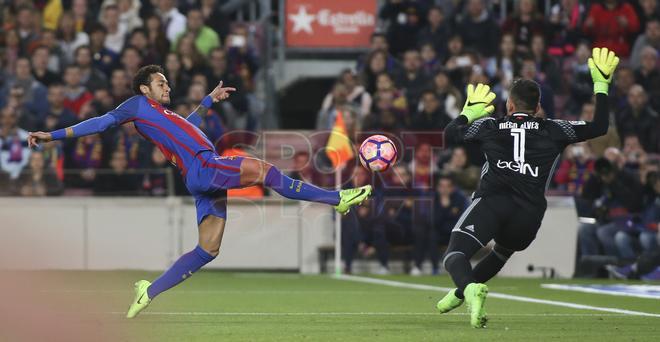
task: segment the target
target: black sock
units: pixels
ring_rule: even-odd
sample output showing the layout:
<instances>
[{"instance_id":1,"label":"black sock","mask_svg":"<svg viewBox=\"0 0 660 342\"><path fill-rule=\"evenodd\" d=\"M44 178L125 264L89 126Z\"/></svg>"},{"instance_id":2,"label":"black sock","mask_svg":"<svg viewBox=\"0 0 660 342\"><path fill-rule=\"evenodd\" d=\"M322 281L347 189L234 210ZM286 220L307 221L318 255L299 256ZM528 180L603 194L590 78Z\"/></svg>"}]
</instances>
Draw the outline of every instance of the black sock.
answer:
<instances>
[{"instance_id":1,"label":"black sock","mask_svg":"<svg viewBox=\"0 0 660 342\"><path fill-rule=\"evenodd\" d=\"M450 274L452 279L457 286L456 295L459 298L463 298L463 291L468 284L475 282L470 262L462 252L455 252L447 254L444 263L445 267Z\"/></svg>"},{"instance_id":2,"label":"black sock","mask_svg":"<svg viewBox=\"0 0 660 342\"><path fill-rule=\"evenodd\" d=\"M484 283L491 279L500 271L508 259L514 252L496 245L492 251L475 266L473 273L476 282L480 283Z\"/></svg>"}]
</instances>

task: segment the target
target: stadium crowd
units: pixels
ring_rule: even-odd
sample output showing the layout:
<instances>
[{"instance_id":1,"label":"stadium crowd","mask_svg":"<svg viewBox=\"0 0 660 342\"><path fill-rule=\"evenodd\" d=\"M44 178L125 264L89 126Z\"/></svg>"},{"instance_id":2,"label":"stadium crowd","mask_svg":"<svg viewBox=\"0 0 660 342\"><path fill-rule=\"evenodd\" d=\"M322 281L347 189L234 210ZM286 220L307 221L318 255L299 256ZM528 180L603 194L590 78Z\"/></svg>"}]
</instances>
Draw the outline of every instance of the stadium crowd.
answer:
<instances>
[{"instance_id":1,"label":"stadium crowd","mask_svg":"<svg viewBox=\"0 0 660 342\"><path fill-rule=\"evenodd\" d=\"M608 255L628 260L659 247L656 238L660 213L658 165L660 149L660 72L657 65L660 46L660 7L657 0L552 1L547 13L544 1L520 0L503 12L500 1L471 0L384 0L378 14L378 30L371 37L369 50L357 58L355 68L343 71L320 107L316 129L331 130L338 112L342 112L350 131L386 132L397 137L403 132L439 132L462 111L466 83L489 83L498 95L496 113L503 116L508 86L518 77L537 80L542 89L540 117L590 121L594 114L591 79L586 65L592 46L606 46L623 58L610 93L611 126L606 136L567 148L551 182L550 192L575 195L581 215L596 219L579 227L580 255ZM259 70L258 51L249 25L231 23L220 9L221 0L2 0L0 47L0 195L40 196L79 193L103 195L138 194L164 196L168 174L173 171L161 153L140 137L132 125L124 125L102 134L45 145L34 152L27 147L27 131L59 129L108 111L131 96L130 80L140 66L152 63L163 65L172 90L172 108L179 114L189 113L220 80L241 90L220 105L214 105L201 127L214 142L229 130L258 130L261 104L255 93L255 75ZM412 245L413 274L421 274L423 260L430 258L432 272L439 272L439 253L480 179L483 156L472 146L443 146L433 139L414 140L415 152L403 155L394 170L379 177L377 194L370 203L351 212L343 221L346 268L349 272L354 256L376 254L383 273L388 272L388 254L393 245ZM294 174L321 185L333 185L309 166L310 155L297 154ZM359 186L373 181L366 170L355 167L351 183ZM186 194L178 176L176 194Z\"/></svg>"}]
</instances>

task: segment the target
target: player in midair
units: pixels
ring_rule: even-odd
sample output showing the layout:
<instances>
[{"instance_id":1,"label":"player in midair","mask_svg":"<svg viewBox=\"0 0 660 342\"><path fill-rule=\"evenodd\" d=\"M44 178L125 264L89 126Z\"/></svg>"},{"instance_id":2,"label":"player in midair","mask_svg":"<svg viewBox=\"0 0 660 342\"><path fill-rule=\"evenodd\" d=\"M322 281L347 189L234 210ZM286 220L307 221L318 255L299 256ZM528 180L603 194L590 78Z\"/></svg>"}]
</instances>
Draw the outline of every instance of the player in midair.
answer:
<instances>
[{"instance_id":1,"label":"player in midair","mask_svg":"<svg viewBox=\"0 0 660 342\"><path fill-rule=\"evenodd\" d=\"M468 86L466 103L460 116L453 120L445 129L445 136L448 142L478 143L486 158L479 187L473 196L473 201L453 228L443 264L457 287L438 302L437 307L441 313L446 313L461 305L465 301L469 307L471 325L476 328L486 327L487 318L484 308L488 288L484 283L496 275L514 252L526 249L535 238L547 206L544 194L562 152L567 145L607 134L609 120L607 101L609 85L619 60L614 53L605 48L594 48L588 63L593 81L596 100L596 113L593 122L542 119L534 116L540 109L540 86L532 80L518 80L513 83L506 104L507 115L499 120L488 116L495 110L491 103L496 97L487 85ZM470 260L473 255L494 238L495 244L493 250L472 269Z\"/></svg>"},{"instance_id":2,"label":"player in midair","mask_svg":"<svg viewBox=\"0 0 660 342\"><path fill-rule=\"evenodd\" d=\"M198 127L212 103L228 98L235 88L222 87L222 81L188 117L184 118L163 106L170 103L170 88L160 66L148 65L138 71L132 82L132 89L135 95L104 115L86 120L76 125L51 132L29 132L29 146L36 147L38 143L99 133L111 127L133 121L138 132L146 139L155 144L172 164L176 165L195 200L199 233L199 243L196 248L180 257L171 267L152 283L143 279L135 283L135 298L128 310L127 317L132 319L159 294L182 282L218 255L226 220L226 190L259 184L269 187L284 197L333 205L338 212L345 213L353 206L363 202L372 192L371 185L339 191L329 191L285 176L276 167L259 159L239 157L222 157L217 154L213 145Z\"/></svg>"}]
</instances>

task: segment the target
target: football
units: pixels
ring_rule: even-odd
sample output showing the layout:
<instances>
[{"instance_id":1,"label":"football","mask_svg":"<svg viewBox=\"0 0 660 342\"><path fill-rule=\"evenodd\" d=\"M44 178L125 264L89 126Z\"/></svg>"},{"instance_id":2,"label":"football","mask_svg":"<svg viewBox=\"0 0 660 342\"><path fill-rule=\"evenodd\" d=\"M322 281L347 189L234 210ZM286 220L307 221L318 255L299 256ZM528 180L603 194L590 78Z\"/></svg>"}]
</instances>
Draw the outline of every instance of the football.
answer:
<instances>
[{"instance_id":1,"label":"football","mask_svg":"<svg viewBox=\"0 0 660 342\"><path fill-rule=\"evenodd\" d=\"M381 135L373 135L364 140L359 149L359 156L361 164L368 169L375 172L381 172L386 170L393 166L397 158L397 150L395 145L388 137Z\"/></svg>"}]
</instances>

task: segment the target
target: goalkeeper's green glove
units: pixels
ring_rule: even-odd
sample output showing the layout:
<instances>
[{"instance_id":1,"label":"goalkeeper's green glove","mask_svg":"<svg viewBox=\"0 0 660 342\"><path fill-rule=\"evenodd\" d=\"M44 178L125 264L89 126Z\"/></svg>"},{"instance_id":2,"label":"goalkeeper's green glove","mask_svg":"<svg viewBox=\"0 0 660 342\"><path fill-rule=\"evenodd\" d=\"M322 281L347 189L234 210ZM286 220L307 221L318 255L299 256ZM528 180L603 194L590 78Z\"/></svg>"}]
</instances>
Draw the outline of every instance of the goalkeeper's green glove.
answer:
<instances>
[{"instance_id":1,"label":"goalkeeper's green glove","mask_svg":"<svg viewBox=\"0 0 660 342\"><path fill-rule=\"evenodd\" d=\"M594 84L594 93L602 93L608 96L609 85L612 80L614 71L619 62L619 58L614 53L606 48L594 48L592 56L588 61L588 64Z\"/></svg>"},{"instance_id":2,"label":"goalkeeper's green glove","mask_svg":"<svg viewBox=\"0 0 660 342\"><path fill-rule=\"evenodd\" d=\"M494 106L490 103L497 97L494 93L490 91L490 87L487 85L479 83L476 87L471 84L467 85L467 98L461 114L467 117L469 123L471 123L494 112Z\"/></svg>"}]
</instances>

